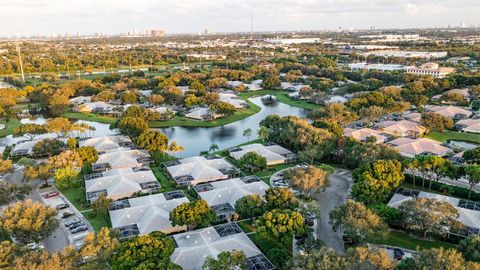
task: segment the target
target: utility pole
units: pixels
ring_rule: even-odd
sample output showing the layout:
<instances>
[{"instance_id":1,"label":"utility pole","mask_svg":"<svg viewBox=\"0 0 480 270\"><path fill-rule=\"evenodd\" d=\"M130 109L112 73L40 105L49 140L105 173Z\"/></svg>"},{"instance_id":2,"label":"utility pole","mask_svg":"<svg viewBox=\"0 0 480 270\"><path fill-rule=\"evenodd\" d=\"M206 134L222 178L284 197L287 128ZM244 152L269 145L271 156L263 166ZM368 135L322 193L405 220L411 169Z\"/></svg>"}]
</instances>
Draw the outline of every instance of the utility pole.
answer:
<instances>
[{"instance_id":1,"label":"utility pole","mask_svg":"<svg viewBox=\"0 0 480 270\"><path fill-rule=\"evenodd\" d=\"M16 45L16 49L18 53L19 62L21 70L22 77L22 81L25 86L25 77L24 73L22 60L21 57L20 47L17 43Z\"/></svg>"}]
</instances>

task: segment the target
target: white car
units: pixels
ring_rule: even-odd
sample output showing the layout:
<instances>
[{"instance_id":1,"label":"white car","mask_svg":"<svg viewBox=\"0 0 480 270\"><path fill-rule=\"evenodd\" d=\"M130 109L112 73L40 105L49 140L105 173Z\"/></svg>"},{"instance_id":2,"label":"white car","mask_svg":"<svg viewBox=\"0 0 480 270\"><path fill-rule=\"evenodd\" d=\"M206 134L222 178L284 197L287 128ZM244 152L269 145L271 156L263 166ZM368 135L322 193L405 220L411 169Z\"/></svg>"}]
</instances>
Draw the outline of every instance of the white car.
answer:
<instances>
[{"instance_id":1,"label":"white car","mask_svg":"<svg viewBox=\"0 0 480 270\"><path fill-rule=\"evenodd\" d=\"M26 245L28 249L33 250L42 250L44 249L44 245L40 243L40 244L33 242L30 243Z\"/></svg>"}]
</instances>

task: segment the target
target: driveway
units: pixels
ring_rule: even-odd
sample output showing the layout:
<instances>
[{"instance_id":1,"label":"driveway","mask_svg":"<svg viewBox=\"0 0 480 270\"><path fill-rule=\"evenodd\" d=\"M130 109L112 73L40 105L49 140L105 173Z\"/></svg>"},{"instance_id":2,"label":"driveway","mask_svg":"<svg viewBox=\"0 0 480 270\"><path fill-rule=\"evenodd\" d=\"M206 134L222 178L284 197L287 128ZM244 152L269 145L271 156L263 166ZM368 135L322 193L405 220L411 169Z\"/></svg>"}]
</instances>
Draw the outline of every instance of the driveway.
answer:
<instances>
[{"instance_id":1,"label":"driveway","mask_svg":"<svg viewBox=\"0 0 480 270\"><path fill-rule=\"evenodd\" d=\"M344 203L351 189L352 179L351 172L343 169L336 169L334 174L329 176L329 185L325 190L311 196L318 201L321 211L320 217L318 221L317 234L318 238L324 242L326 246L331 248L340 253L344 253L344 245L341 231L334 232L331 225L329 223L329 214L332 209Z\"/></svg>"}]
</instances>

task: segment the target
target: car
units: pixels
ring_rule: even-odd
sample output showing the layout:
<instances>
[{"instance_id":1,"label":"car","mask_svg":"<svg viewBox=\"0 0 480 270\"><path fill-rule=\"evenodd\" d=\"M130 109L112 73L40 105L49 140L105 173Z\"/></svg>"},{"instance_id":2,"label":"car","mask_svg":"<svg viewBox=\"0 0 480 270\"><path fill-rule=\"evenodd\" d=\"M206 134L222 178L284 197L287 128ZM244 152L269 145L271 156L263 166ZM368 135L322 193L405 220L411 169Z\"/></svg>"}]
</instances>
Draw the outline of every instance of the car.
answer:
<instances>
[{"instance_id":1,"label":"car","mask_svg":"<svg viewBox=\"0 0 480 270\"><path fill-rule=\"evenodd\" d=\"M68 227L72 224L78 222L82 222L78 219L77 218L69 220L64 223L65 227Z\"/></svg>"},{"instance_id":2,"label":"car","mask_svg":"<svg viewBox=\"0 0 480 270\"><path fill-rule=\"evenodd\" d=\"M83 226L79 226L73 229L71 229L71 233L74 234L88 230L88 227L85 225L81 225Z\"/></svg>"},{"instance_id":3,"label":"car","mask_svg":"<svg viewBox=\"0 0 480 270\"><path fill-rule=\"evenodd\" d=\"M68 226L67 227L71 230L79 226L81 226L85 224L81 221L76 221L78 222L73 223Z\"/></svg>"},{"instance_id":4,"label":"car","mask_svg":"<svg viewBox=\"0 0 480 270\"><path fill-rule=\"evenodd\" d=\"M43 244L39 244L34 242L30 242L32 243L29 243L26 245L28 249L33 250L35 250L44 249L44 245Z\"/></svg>"},{"instance_id":5,"label":"car","mask_svg":"<svg viewBox=\"0 0 480 270\"><path fill-rule=\"evenodd\" d=\"M55 207L58 211L59 210L69 208L68 204L62 203L64 204L60 204Z\"/></svg>"},{"instance_id":6,"label":"car","mask_svg":"<svg viewBox=\"0 0 480 270\"><path fill-rule=\"evenodd\" d=\"M76 214L69 212L65 212L63 213L61 218L64 219L68 218Z\"/></svg>"},{"instance_id":7,"label":"car","mask_svg":"<svg viewBox=\"0 0 480 270\"><path fill-rule=\"evenodd\" d=\"M44 198L50 198L55 197L59 195L59 193L55 191L51 191L53 192L49 192L43 195Z\"/></svg>"},{"instance_id":8,"label":"car","mask_svg":"<svg viewBox=\"0 0 480 270\"><path fill-rule=\"evenodd\" d=\"M402 260L403 256L404 256L404 252L400 249L398 248L394 248L393 250L394 254L394 258L398 260Z\"/></svg>"}]
</instances>

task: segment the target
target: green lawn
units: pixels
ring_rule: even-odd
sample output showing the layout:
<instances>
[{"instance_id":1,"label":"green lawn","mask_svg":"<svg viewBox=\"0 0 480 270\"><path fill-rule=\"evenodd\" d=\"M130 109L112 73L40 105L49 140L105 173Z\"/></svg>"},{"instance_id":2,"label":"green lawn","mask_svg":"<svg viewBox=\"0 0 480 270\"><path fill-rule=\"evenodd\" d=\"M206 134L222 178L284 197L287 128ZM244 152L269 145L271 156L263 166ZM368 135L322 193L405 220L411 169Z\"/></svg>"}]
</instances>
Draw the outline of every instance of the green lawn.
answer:
<instances>
[{"instance_id":1,"label":"green lawn","mask_svg":"<svg viewBox=\"0 0 480 270\"><path fill-rule=\"evenodd\" d=\"M88 207L86 202L84 190L82 187L72 187L72 188L63 190L59 189L66 198L80 211L88 210L92 208Z\"/></svg>"},{"instance_id":2,"label":"green lawn","mask_svg":"<svg viewBox=\"0 0 480 270\"><path fill-rule=\"evenodd\" d=\"M161 186L164 190L166 192L176 190L176 183L173 182L165 173L159 166L154 166L156 167L151 167L151 169L155 176L159 182Z\"/></svg>"},{"instance_id":3,"label":"green lawn","mask_svg":"<svg viewBox=\"0 0 480 270\"><path fill-rule=\"evenodd\" d=\"M21 125L21 123L18 119L14 118L10 118L8 122L3 122L1 123L6 125L5 129L0 130L0 137L2 137L13 134L13 130L17 127Z\"/></svg>"},{"instance_id":4,"label":"green lawn","mask_svg":"<svg viewBox=\"0 0 480 270\"><path fill-rule=\"evenodd\" d=\"M102 116L95 114L88 113L72 112L68 112L61 115L64 117L71 119L82 120L95 122L108 124L112 124L117 122L118 120L117 118L106 116Z\"/></svg>"},{"instance_id":5,"label":"green lawn","mask_svg":"<svg viewBox=\"0 0 480 270\"><path fill-rule=\"evenodd\" d=\"M83 213L83 214L85 217L90 223L95 231L98 232L103 227L111 227L109 220L108 222L109 216L107 215L106 217L99 215L95 215L95 217L91 217L88 215L94 212L85 212L87 213Z\"/></svg>"},{"instance_id":6,"label":"green lawn","mask_svg":"<svg viewBox=\"0 0 480 270\"><path fill-rule=\"evenodd\" d=\"M153 128L160 128L176 126L197 127L213 127L226 125L246 118L257 113L261 111L261 108L250 101L246 100L249 105L249 109L242 109L238 110L232 115L220 118L210 121L202 121L191 119L184 117L175 117L169 120L165 121L153 121L149 123L149 126Z\"/></svg>"},{"instance_id":7,"label":"green lawn","mask_svg":"<svg viewBox=\"0 0 480 270\"><path fill-rule=\"evenodd\" d=\"M260 178L269 185L270 185L270 180L269 180L272 175L281 170L297 165L299 163L291 163L287 164L281 164L268 167L266 169L256 173L254 174Z\"/></svg>"},{"instance_id":8,"label":"green lawn","mask_svg":"<svg viewBox=\"0 0 480 270\"><path fill-rule=\"evenodd\" d=\"M442 142L444 142L448 140L454 140L465 141L469 142L480 143L480 134L465 133L452 131L445 131L441 133L439 132L433 131L424 137L428 138Z\"/></svg>"},{"instance_id":9,"label":"green lawn","mask_svg":"<svg viewBox=\"0 0 480 270\"><path fill-rule=\"evenodd\" d=\"M441 247L445 249L454 248L457 247L453 244L441 241L429 240L420 239L409 235L407 233L399 231L390 231L387 235L385 239L374 241L374 243L400 247L413 250L423 250L433 248L439 248Z\"/></svg>"},{"instance_id":10,"label":"green lawn","mask_svg":"<svg viewBox=\"0 0 480 270\"><path fill-rule=\"evenodd\" d=\"M290 92L282 90L258 90L260 91L245 92L240 94L239 96L242 97L251 97L265 95L270 94L275 96L279 102L280 102L296 107L312 110L317 109L321 107L321 105L314 104L304 100L296 100L289 97L288 94L292 92Z\"/></svg>"}]
</instances>

